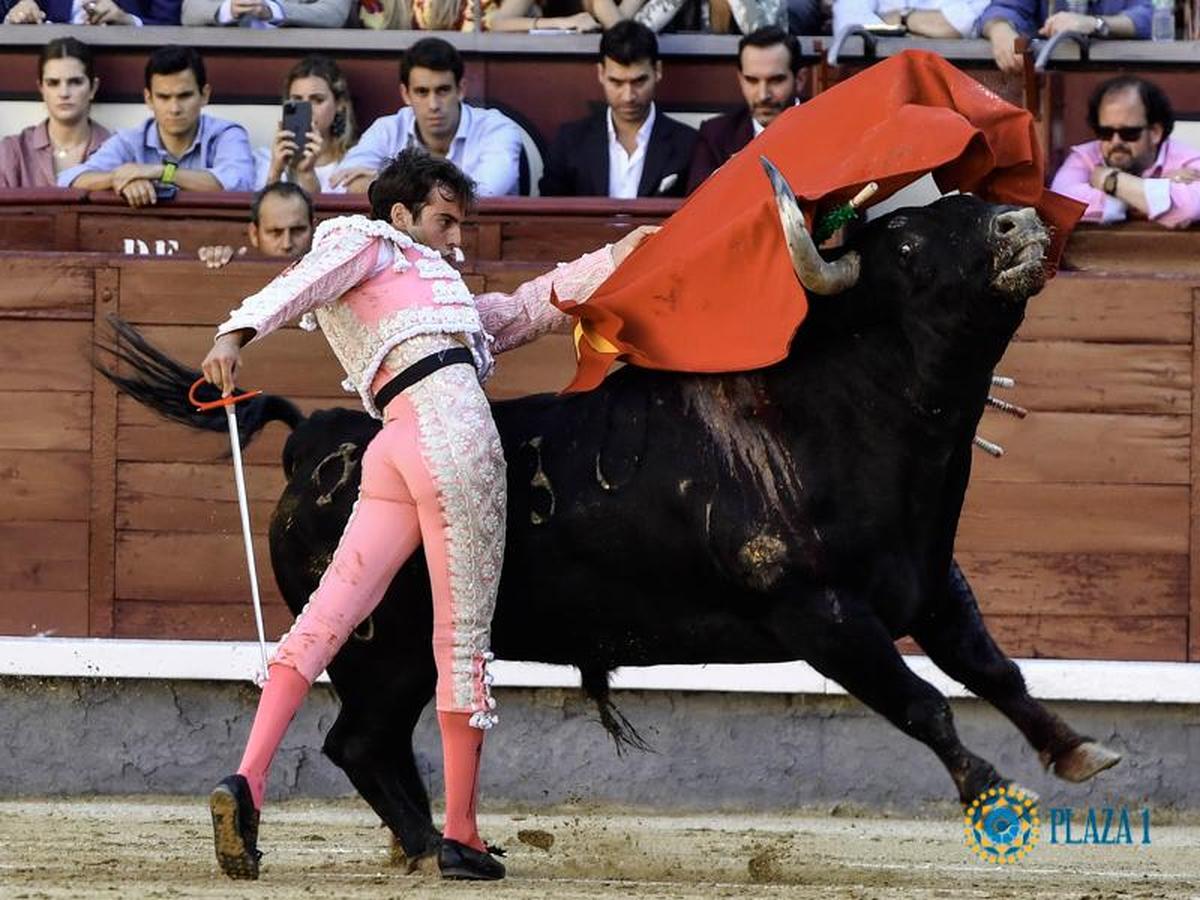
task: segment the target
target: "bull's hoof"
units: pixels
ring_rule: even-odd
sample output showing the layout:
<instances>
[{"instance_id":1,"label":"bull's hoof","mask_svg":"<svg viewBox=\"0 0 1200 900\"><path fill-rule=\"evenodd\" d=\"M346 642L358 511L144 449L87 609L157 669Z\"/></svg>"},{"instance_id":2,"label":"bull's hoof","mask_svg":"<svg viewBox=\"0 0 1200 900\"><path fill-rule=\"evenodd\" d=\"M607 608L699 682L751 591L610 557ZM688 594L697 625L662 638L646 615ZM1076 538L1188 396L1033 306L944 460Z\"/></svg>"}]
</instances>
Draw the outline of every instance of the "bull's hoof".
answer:
<instances>
[{"instance_id":1,"label":"bull's hoof","mask_svg":"<svg viewBox=\"0 0 1200 900\"><path fill-rule=\"evenodd\" d=\"M1121 755L1094 741L1085 741L1053 761L1053 771L1056 776L1070 782L1081 783L1101 772L1116 765L1122 759Z\"/></svg>"}]
</instances>

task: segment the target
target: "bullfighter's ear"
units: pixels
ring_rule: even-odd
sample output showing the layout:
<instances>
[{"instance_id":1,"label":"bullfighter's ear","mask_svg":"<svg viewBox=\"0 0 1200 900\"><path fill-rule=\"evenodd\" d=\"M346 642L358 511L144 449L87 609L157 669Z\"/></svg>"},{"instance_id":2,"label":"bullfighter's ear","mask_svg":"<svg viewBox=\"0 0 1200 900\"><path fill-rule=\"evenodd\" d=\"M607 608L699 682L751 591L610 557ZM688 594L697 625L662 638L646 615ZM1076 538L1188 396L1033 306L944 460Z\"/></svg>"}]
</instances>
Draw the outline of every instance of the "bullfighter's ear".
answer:
<instances>
[{"instance_id":1,"label":"bullfighter's ear","mask_svg":"<svg viewBox=\"0 0 1200 900\"><path fill-rule=\"evenodd\" d=\"M804 217L793 191L780 170L765 156L760 156L760 162L771 183L793 268L802 286L808 291L821 295L837 294L854 286L859 279L861 259L857 252L850 251L834 262L828 262L821 257L806 227Z\"/></svg>"}]
</instances>

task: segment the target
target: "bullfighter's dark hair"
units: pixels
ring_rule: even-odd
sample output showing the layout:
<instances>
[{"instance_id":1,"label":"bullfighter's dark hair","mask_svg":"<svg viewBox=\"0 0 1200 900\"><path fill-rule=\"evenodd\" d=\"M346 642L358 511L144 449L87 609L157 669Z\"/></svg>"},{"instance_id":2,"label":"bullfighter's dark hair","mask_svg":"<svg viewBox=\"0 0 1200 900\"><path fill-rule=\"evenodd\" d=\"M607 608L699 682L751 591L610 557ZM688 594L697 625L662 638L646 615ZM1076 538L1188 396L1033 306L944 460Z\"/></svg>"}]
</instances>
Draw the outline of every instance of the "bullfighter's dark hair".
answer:
<instances>
[{"instance_id":1,"label":"bullfighter's dark hair","mask_svg":"<svg viewBox=\"0 0 1200 900\"><path fill-rule=\"evenodd\" d=\"M449 71L453 73L456 85L461 82L464 72L464 63L458 50L446 41L440 38L431 37L421 39L415 43L405 52L400 65L400 82L407 86L413 69L419 67L437 71Z\"/></svg>"},{"instance_id":2,"label":"bullfighter's dark hair","mask_svg":"<svg viewBox=\"0 0 1200 900\"><path fill-rule=\"evenodd\" d=\"M623 20L604 32L599 45L600 62L609 59L616 63L627 66L647 59L652 64L657 63L659 59L659 50L656 36L653 31L646 26L632 20Z\"/></svg>"},{"instance_id":3,"label":"bullfighter's dark hair","mask_svg":"<svg viewBox=\"0 0 1200 900\"><path fill-rule=\"evenodd\" d=\"M1148 125L1158 124L1162 125L1164 141L1172 133L1175 121L1173 109L1165 92L1154 82L1132 75L1121 75L1109 79L1101 83L1094 91L1089 99L1087 114L1087 123L1094 132L1099 126L1099 109L1106 96L1131 89L1136 89L1144 107Z\"/></svg>"},{"instance_id":4,"label":"bullfighter's dark hair","mask_svg":"<svg viewBox=\"0 0 1200 900\"><path fill-rule=\"evenodd\" d=\"M42 80L46 64L52 60L73 58L79 60L89 81L95 81L94 63L92 51L87 45L73 37L63 37L49 41L43 48L39 56L38 65L38 81Z\"/></svg>"},{"instance_id":5,"label":"bullfighter's dark hair","mask_svg":"<svg viewBox=\"0 0 1200 900\"><path fill-rule=\"evenodd\" d=\"M254 195L251 205L251 221L255 226L259 224L261 206L266 197L274 195L284 199L299 199L304 203L310 225L314 219L314 210L311 198L303 188L293 182L276 181L265 186Z\"/></svg>"},{"instance_id":6,"label":"bullfighter's dark hair","mask_svg":"<svg viewBox=\"0 0 1200 900\"><path fill-rule=\"evenodd\" d=\"M789 68L793 75L798 73L802 63L801 49L797 38L778 25L769 25L758 29L742 37L738 44L738 58L739 72L741 68L743 50L748 46L764 48L782 44L789 52Z\"/></svg>"},{"instance_id":7,"label":"bullfighter's dark hair","mask_svg":"<svg viewBox=\"0 0 1200 900\"><path fill-rule=\"evenodd\" d=\"M194 74L198 87L202 89L207 85L206 68L202 57L193 47L179 45L169 45L155 49L150 55L145 66L145 87L149 90L153 75L170 75L189 70Z\"/></svg>"},{"instance_id":8,"label":"bullfighter's dark hair","mask_svg":"<svg viewBox=\"0 0 1200 900\"><path fill-rule=\"evenodd\" d=\"M371 184L368 193L372 219L390 221L392 208L397 202L406 207L414 218L418 218L435 186L448 199L457 199L465 211L473 207L476 197L475 186L472 180L449 160L432 156L419 148L410 148L402 151L391 160Z\"/></svg>"}]
</instances>

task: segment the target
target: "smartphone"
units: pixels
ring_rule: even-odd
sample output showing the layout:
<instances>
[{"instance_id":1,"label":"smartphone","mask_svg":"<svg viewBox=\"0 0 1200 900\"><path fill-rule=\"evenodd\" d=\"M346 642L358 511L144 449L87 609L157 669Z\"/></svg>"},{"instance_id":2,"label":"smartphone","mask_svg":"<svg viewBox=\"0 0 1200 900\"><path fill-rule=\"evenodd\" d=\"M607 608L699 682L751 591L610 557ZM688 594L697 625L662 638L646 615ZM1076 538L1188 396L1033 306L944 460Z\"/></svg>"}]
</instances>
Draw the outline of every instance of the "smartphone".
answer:
<instances>
[{"instance_id":1,"label":"smartphone","mask_svg":"<svg viewBox=\"0 0 1200 900\"><path fill-rule=\"evenodd\" d=\"M282 128L292 133L301 155L307 142L307 136L312 126L312 107L309 101L289 100L283 102Z\"/></svg>"}]
</instances>

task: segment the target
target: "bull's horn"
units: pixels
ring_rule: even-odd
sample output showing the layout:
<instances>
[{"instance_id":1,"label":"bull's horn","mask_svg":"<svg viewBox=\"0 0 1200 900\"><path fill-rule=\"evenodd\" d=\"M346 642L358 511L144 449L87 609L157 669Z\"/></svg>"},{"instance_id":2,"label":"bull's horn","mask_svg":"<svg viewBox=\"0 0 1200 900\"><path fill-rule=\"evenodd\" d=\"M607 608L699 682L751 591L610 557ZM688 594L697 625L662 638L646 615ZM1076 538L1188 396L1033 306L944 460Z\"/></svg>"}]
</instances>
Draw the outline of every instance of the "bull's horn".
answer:
<instances>
[{"instance_id":1,"label":"bull's horn","mask_svg":"<svg viewBox=\"0 0 1200 900\"><path fill-rule=\"evenodd\" d=\"M827 295L839 293L855 285L859 277L861 260L857 252L851 251L832 263L822 258L805 225L804 218L793 192L783 175L773 163L763 155L759 159L772 185L786 241L797 277L805 289L818 294Z\"/></svg>"}]
</instances>

